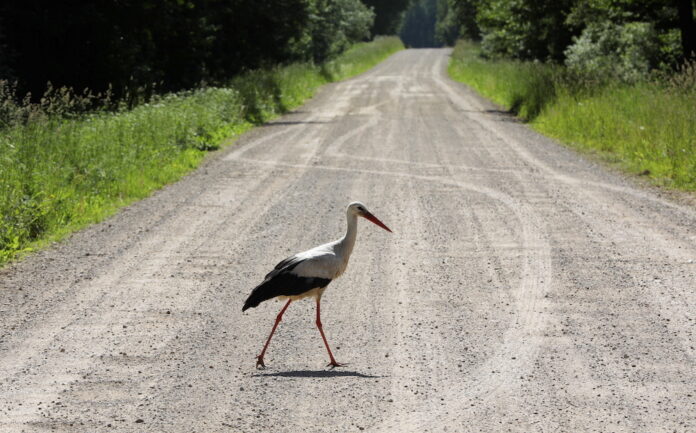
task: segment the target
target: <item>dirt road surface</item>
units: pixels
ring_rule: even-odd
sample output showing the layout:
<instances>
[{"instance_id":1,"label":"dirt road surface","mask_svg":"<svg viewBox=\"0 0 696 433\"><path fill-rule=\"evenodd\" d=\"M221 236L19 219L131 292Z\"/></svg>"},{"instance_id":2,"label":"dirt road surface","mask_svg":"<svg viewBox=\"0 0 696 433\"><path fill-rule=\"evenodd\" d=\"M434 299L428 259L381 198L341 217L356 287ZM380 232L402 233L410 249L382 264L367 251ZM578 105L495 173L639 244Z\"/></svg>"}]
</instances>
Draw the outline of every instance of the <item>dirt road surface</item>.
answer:
<instances>
[{"instance_id":1,"label":"dirt road surface","mask_svg":"<svg viewBox=\"0 0 696 433\"><path fill-rule=\"evenodd\" d=\"M300 110L251 132L188 178L51 248L0 272L0 432L501 432L696 432L696 212L618 176L536 134L445 76L448 50L410 50L398 53L365 75L328 86ZM242 314L241 305L253 286L284 256L342 236L345 229L345 205L359 199L395 231L393 235L363 221L347 273L328 288L322 303L324 329L342 368L326 369L328 358L314 323L314 303L307 299L290 306L266 356L267 370L255 370L255 359L281 305L272 300Z\"/></svg>"}]
</instances>

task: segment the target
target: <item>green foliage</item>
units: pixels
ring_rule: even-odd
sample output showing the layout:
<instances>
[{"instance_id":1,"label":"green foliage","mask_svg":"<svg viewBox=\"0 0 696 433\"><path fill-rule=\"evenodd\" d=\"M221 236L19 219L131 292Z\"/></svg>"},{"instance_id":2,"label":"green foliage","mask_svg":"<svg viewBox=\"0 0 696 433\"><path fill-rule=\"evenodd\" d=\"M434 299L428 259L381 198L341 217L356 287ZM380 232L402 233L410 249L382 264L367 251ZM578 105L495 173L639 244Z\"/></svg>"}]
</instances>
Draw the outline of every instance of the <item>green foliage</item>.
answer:
<instances>
[{"instance_id":1,"label":"green foliage","mask_svg":"<svg viewBox=\"0 0 696 433\"><path fill-rule=\"evenodd\" d=\"M459 36L459 24L450 3L451 0L437 0L437 18L435 24L435 34L434 38L437 43L440 44L449 46L454 45Z\"/></svg>"},{"instance_id":2,"label":"green foliage","mask_svg":"<svg viewBox=\"0 0 696 433\"><path fill-rule=\"evenodd\" d=\"M576 0L568 19L569 24L580 27L584 27L589 25L608 21L619 24L631 22L649 22L660 28L672 27L676 26L677 13L673 1L669 0Z\"/></svg>"},{"instance_id":3,"label":"green foliage","mask_svg":"<svg viewBox=\"0 0 696 433\"><path fill-rule=\"evenodd\" d=\"M105 91L110 83L117 97L137 92L146 97L151 96L153 83L157 83L160 91L172 91L195 87L202 81L220 83L245 68L256 68L268 62L278 62L287 58L287 47L290 40L298 35L308 20L307 0L273 0L261 2L242 0L231 2L211 0L153 1L110 1L95 3L52 1L38 7L32 2L13 2L0 6L0 14L4 18L6 42L11 55L11 67L19 80L22 90L42 94L48 81L57 87L88 88L98 92Z\"/></svg>"},{"instance_id":4,"label":"green foliage","mask_svg":"<svg viewBox=\"0 0 696 433\"><path fill-rule=\"evenodd\" d=\"M581 150L596 153L610 161L617 162L628 171L649 176L659 183L671 187L696 191L696 83L696 63L685 65L679 72L659 81L645 81L629 84L618 81L588 81L557 65L505 60L485 61L477 55L477 46L470 43L459 43L455 49L449 70L452 77L469 85L479 92L509 109L513 109L530 122L533 127L544 133Z\"/></svg>"},{"instance_id":5,"label":"green foliage","mask_svg":"<svg viewBox=\"0 0 696 433\"><path fill-rule=\"evenodd\" d=\"M669 69L688 58L685 54L696 50L696 27L693 10L694 0L440 0L436 27L439 40L449 44L457 34L470 40L481 40L482 54L488 58L503 58L563 62L568 54L573 53L573 68L587 70L606 70L605 63L622 63L620 74L626 76L647 75L645 65L650 69ZM611 45L618 46L622 53L610 59L607 49ZM597 61L598 65L592 65L594 55L606 57Z\"/></svg>"},{"instance_id":6,"label":"green foliage","mask_svg":"<svg viewBox=\"0 0 696 433\"><path fill-rule=\"evenodd\" d=\"M329 81L336 81L365 72L374 65L382 61L395 52L404 48L403 44L399 38L394 36L390 37L377 37L373 42L356 44L337 58L322 65L321 70L321 74L329 79Z\"/></svg>"},{"instance_id":7,"label":"green foliage","mask_svg":"<svg viewBox=\"0 0 696 433\"><path fill-rule=\"evenodd\" d=\"M2 131L0 170L2 174L0 193L0 249L6 257L26 248L30 241L41 237L48 233L60 235L71 229L101 218L120 206L142 197L152 189L174 180L196 165L203 155L203 151L217 148L222 138L230 135L243 124L243 107L237 91L211 88L189 93L166 96L150 104L142 105L131 111L93 114L79 119L66 119L53 115L34 116L28 123L7 128Z\"/></svg>"},{"instance_id":8,"label":"green foliage","mask_svg":"<svg viewBox=\"0 0 696 433\"><path fill-rule=\"evenodd\" d=\"M476 21L478 0L438 0L437 7L437 19L435 29L435 38L436 42L449 46L453 46L460 37L472 40L480 40L480 30Z\"/></svg>"},{"instance_id":9,"label":"green foliage","mask_svg":"<svg viewBox=\"0 0 696 433\"><path fill-rule=\"evenodd\" d=\"M251 127L299 105L324 83L366 70L403 46L397 38L380 38L352 48L321 68L308 62L253 71L235 77L226 88L208 88L158 97L131 110L76 115L70 108L85 103L90 99L58 88L40 104L33 104L26 100L18 102L14 99L12 86L0 81L0 111L5 124L0 126L0 259L1 264L20 254L112 214L120 207L148 195L151 191L177 179L197 166L207 151L219 148L223 142Z\"/></svg>"},{"instance_id":10,"label":"green foliage","mask_svg":"<svg viewBox=\"0 0 696 433\"><path fill-rule=\"evenodd\" d=\"M312 0L310 4L310 15L309 24L306 28L296 48L301 53L309 53L311 59L316 63L320 63L335 57L354 43L367 40L370 35L370 29L374 21L375 13L359 0Z\"/></svg>"},{"instance_id":11,"label":"green foliage","mask_svg":"<svg viewBox=\"0 0 696 433\"><path fill-rule=\"evenodd\" d=\"M619 24L604 21L586 26L581 36L566 51L566 64L571 71L590 77L600 77L606 80L613 80L617 79L627 82L635 82L648 77L650 71L657 68L664 61L660 57L660 39L652 24L648 23L634 22ZM674 51L678 46L668 51Z\"/></svg>"},{"instance_id":12,"label":"green foliage","mask_svg":"<svg viewBox=\"0 0 696 433\"><path fill-rule=\"evenodd\" d=\"M125 99L130 107L147 100L154 94L196 88L202 83L220 86L230 77L245 71L282 63L301 61L322 62L339 54L353 43L368 40L375 14L359 0L234 0L121 1L109 0L97 3L54 1L37 8L32 2L13 2L0 4L0 19L3 25L0 34L0 79L17 78L21 92L31 92L36 96L44 93L46 84L51 81L57 88L90 89L95 92L104 92L109 88L117 100Z\"/></svg>"},{"instance_id":13,"label":"green foliage","mask_svg":"<svg viewBox=\"0 0 696 433\"><path fill-rule=\"evenodd\" d=\"M535 128L578 149L598 154L611 162L615 162L628 171L637 174L648 175L658 183L670 187L688 190L696 190L696 99L696 91L666 87L652 83L612 84L590 94L576 94L564 92L532 123Z\"/></svg>"},{"instance_id":14,"label":"green foliage","mask_svg":"<svg viewBox=\"0 0 696 433\"><path fill-rule=\"evenodd\" d=\"M573 0L481 0L478 5L477 12L477 20L483 36L481 47L484 55L490 58L503 57L522 59L534 59L559 61L563 59L563 52L570 42L572 35L566 24L566 18L572 8Z\"/></svg>"},{"instance_id":15,"label":"green foliage","mask_svg":"<svg viewBox=\"0 0 696 433\"><path fill-rule=\"evenodd\" d=\"M455 47L449 68L450 75L456 80L467 83L476 90L509 109L515 114L527 120L533 119L556 97L556 82L561 79L562 70L560 66L554 65L547 65L537 62L525 62L517 60L484 60L480 54L480 45L469 42L461 41Z\"/></svg>"},{"instance_id":16,"label":"green foliage","mask_svg":"<svg viewBox=\"0 0 696 433\"><path fill-rule=\"evenodd\" d=\"M410 0L363 0L363 3L372 8L375 13L375 20L371 30L373 35L396 35L403 11L409 6Z\"/></svg>"},{"instance_id":17,"label":"green foliage","mask_svg":"<svg viewBox=\"0 0 696 433\"><path fill-rule=\"evenodd\" d=\"M618 33L636 33L636 29L630 29L631 24L651 26L650 33L655 33L651 37L656 40L659 59L653 67L662 69L673 68L681 61L685 59L685 54L696 48L696 27L694 23L693 0L576 0L567 21L568 25L579 30L587 30L596 34L598 27L614 27ZM634 41L639 45L645 45L644 38L640 37ZM640 46L635 48L624 47L624 51L631 50L640 50L645 48Z\"/></svg>"}]
</instances>

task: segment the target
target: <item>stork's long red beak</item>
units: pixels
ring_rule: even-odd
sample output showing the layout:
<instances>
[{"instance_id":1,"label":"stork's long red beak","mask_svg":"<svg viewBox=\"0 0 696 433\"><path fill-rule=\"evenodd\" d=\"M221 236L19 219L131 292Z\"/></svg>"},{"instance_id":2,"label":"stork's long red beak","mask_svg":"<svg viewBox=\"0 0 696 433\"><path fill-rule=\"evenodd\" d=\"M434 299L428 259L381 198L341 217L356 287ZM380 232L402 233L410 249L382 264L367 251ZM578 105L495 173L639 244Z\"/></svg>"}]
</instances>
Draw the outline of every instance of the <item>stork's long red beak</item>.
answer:
<instances>
[{"instance_id":1,"label":"stork's long red beak","mask_svg":"<svg viewBox=\"0 0 696 433\"><path fill-rule=\"evenodd\" d=\"M391 233L392 231L383 223L376 217L370 213L369 212L365 212L363 216L363 217Z\"/></svg>"}]
</instances>

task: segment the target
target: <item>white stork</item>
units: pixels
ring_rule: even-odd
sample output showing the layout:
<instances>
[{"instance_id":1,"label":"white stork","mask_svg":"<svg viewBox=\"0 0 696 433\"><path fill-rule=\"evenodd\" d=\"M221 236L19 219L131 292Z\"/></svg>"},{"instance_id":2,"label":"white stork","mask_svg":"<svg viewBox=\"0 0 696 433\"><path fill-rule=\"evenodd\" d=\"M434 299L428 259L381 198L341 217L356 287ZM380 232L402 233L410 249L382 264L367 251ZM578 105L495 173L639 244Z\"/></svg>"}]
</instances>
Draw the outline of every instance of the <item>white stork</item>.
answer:
<instances>
[{"instance_id":1,"label":"white stork","mask_svg":"<svg viewBox=\"0 0 696 433\"><path fill-rule=\"evenodd\" d=\"M341 365L335 360L323 331L320 316L320 299L327 286L345 271L356 240L357 230L357 217L361 216L390 232L389 228L367 210L366 206L359 202L352 202L347 208L347 228L346 233L341 239L327 243L287 258L276 265L273 271L267 274L263 282L252 290L250 295L244 304L242 311L258 306L262 302L272 298L289 299L278 314L270 334L260 354L257 358L257 368L265 368L263 358L273 335L284 313L292 301L313 296L316 300L316 324L327 349L330 359L329 366L336 367Z\"/></svg>"}]
</instances>

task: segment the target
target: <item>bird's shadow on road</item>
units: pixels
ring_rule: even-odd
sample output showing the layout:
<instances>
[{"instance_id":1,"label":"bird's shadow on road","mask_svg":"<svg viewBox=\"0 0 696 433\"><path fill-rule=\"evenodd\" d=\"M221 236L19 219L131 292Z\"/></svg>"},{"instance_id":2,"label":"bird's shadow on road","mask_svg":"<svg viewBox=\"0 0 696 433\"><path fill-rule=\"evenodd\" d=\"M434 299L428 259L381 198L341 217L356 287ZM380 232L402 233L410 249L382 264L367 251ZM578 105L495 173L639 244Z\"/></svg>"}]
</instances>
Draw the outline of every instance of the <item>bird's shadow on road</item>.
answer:
<instances>
[{"instance_id":1,"label":"bird's shadow on road","mask_svg":"<svg viewBox=\"0 0 696 433\"><path fill-rule=\"evenodd\" d=\"M263 127L271 127L285 125L289 125L312 124L323 124L334 123L330 121L317 121L305 120L303 121L276 121L263 124L258 126Z\"/></svg>"},{"instance_id":2,"label":"bird's shadow on road","mask_svg":"<svg viewBox=\"0 0 696 433\"><path fill-rule=\"evenodd\" d=\"M337 370L305 370L285 371L270 373L257 373L252 375L252 377L279 377L302 378L321 378L344 377L373 378L379 378L383 376L370 375L354 371L341 370Z\"/></svg>"}]
</instances>

